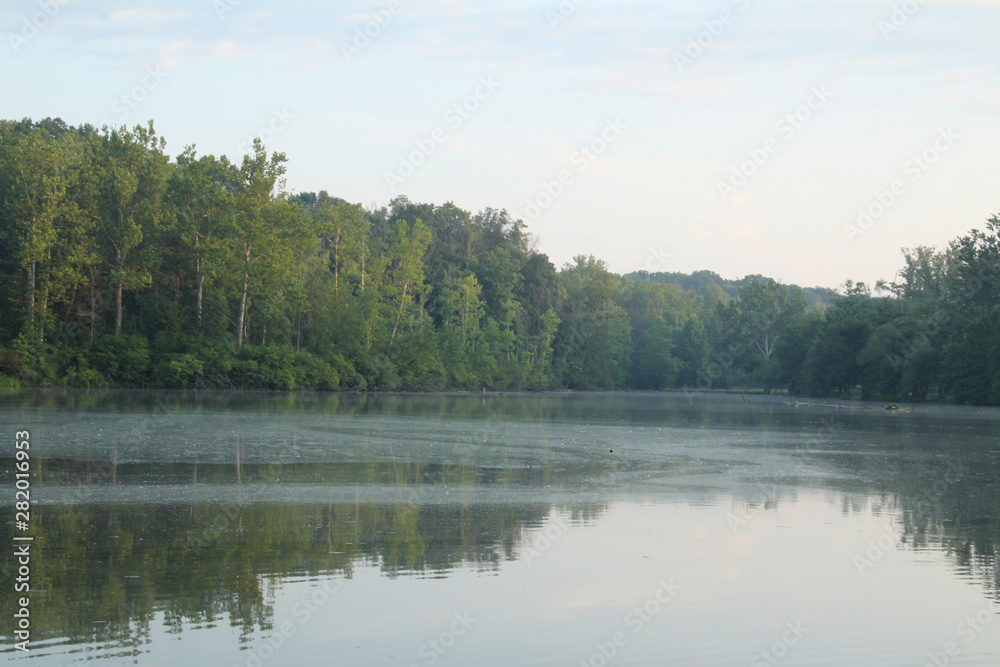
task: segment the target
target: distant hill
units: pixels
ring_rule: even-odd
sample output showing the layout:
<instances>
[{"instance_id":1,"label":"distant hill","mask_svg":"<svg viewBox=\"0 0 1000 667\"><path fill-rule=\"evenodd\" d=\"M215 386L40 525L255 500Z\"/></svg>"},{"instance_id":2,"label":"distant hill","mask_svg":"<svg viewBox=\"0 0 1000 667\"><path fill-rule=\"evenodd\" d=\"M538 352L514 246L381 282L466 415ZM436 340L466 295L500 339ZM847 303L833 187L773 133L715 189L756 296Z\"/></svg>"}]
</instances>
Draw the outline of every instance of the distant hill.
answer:
<instances>
[{"instance_id":1,"label":"distant hill","mask_svg":"<svg viewBox=\"0 0 1000 667\"><path fill-rule=\"evenodd\" d=\"M686 291L691 291L701 294L706 287L718 286L726 295L732 298L736 297L740 286L750 281L765 277L758 275L750 275L738 280L728 280L709 270L696 271L690 274L675 272L663 272L651 273L645 270L642 270L627 274L623 277L631 280L660 282L677 285ZM819 308L831 305L837 294L833 289L819 287L800 287L803 298L810 309ZM796 285L786 285L789 289L797 287Z\"/></svg>"}]
</instances>

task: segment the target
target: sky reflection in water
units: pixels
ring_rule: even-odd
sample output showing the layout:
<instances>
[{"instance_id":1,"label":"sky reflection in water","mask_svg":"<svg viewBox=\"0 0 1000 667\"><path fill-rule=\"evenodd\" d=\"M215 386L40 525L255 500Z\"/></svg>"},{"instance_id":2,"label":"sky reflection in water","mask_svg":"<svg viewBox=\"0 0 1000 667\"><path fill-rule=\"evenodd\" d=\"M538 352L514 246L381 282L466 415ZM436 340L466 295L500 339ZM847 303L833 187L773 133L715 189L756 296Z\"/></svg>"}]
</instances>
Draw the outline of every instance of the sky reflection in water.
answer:
<instances>
[{"instance_id":1,"label":"sky reflection in water","mask_svg":"<svg viewBox=\"0 0 1000 667\"><path fill-rule=\"evenodd\" d=\"M3 395L2 422L32 429L34 521L38 542L32 577L34 649L27 655L4 648L6 657L48 665L95 659L115 664L557 664L811 664L921 664L952 649L948 664L995 664L1000 657L1000 627L990 601L997 599L999 413L987 410L927 407L899 415L855 405L786 405L783 399L668 395L338 396L47 393ZM3 451L5 480L10 483L11 453Z\"/></svg>"}]
</instances>

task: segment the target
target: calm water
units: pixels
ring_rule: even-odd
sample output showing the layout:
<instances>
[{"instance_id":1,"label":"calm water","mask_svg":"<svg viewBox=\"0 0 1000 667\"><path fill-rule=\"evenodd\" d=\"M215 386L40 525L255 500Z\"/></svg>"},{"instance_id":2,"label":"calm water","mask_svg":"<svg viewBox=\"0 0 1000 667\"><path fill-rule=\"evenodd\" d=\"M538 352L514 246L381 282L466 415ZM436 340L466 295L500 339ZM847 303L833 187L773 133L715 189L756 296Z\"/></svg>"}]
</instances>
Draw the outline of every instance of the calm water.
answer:
<instances>
[{"instance_id":1,"label":"calm water","mask_svg":"<svg viewBox=\"0 0 1000 667\"><path fill-rule=\"evenodd\" d=\"M1000 665L1000 411L918 406L908 413L822 402L789 406L783 398L657 394L390 396L77 392L0 394L1 476L8 500L2 539L33 535L30 551L30 652L14 650L17 559L8 545L0 584L4 603L2 659L26 664L279 665L929 665ZM14 525L14 432L30 430L31 517L27 533Z\"/></svg>"}]
</instances>

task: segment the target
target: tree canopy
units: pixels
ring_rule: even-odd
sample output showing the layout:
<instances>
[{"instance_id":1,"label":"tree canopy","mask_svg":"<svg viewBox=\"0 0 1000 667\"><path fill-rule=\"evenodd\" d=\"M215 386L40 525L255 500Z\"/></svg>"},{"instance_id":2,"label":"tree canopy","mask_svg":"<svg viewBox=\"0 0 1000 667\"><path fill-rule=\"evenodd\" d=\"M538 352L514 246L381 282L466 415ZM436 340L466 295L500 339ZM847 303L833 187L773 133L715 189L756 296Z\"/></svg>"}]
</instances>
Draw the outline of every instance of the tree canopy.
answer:
<instances>
[{"instance_id":1,"label":"tree canopy","mask_svg":"<svg viewBox=\"0 0 1000 667\"><path fill-rule=\"evenodd\" d=\"M57 119L0 122L0 385L25 386L312 389L333 390L750 389L890 400L952 399L963 403L1000 404L1000 217L941 249L904 249L899 281L871 286L847 280L839 291L785 285L762 275L729 281L712 272L615 274L595 256L582 255L558 269L533 244L524 222L491 207L474 214L450 204L416 203L401 195L383 207L366 207L323 192L291 195L284 190L286 155L269 152L258 139L238 163L186 148L172 160L153 125L115 128L73 127Z\"/></svg>"}]
</instances>

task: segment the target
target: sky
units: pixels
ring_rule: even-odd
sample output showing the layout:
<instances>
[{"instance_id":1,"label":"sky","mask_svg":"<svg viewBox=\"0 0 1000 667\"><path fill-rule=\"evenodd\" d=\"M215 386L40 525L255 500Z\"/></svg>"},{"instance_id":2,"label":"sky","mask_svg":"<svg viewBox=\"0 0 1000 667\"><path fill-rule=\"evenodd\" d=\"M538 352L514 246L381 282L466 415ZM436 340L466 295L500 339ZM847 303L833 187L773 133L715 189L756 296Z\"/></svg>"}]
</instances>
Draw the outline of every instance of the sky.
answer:
<instances>
[{"instance_id":1,"label":"sky","mask_svg":"<svg viewBox=\"0 0 1000 667\"><path fill-rule=\"evenodd\" d=\"M288 156L287 191L328 193L373 208L402 195L418 203L453 203L473 213L492 206L524 220L538 248L559 267L578 255L596 255L614 272L712 270L729 279L757 273L798 285L836 287L846 281L892 280L902 264L901 249L925 245L940 248L997 214L995 148L1000 145L1000 0L736 0L663 2L591 0L380 0L370 1L152 0L138 5L116 0L6 0L0 7L0 66L4 73L0 118L60 117L70 124L137 125L153 120L172 157L193 143L198 152L241 160L255 136Z\"/></svg>"}]
</instances>

